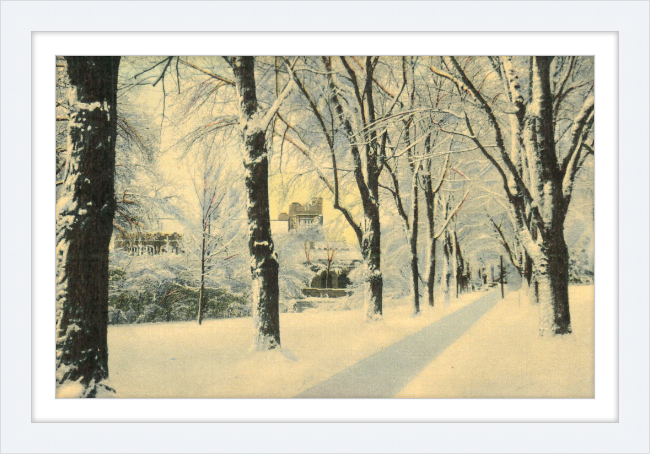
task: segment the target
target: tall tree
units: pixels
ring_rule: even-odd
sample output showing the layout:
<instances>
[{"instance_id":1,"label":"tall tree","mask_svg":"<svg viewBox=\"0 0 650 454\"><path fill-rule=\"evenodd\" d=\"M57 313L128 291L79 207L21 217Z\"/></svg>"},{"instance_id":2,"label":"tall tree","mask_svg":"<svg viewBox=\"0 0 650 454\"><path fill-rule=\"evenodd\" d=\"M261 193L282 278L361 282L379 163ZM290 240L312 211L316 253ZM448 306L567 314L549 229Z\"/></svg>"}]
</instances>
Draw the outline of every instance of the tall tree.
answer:
<instances>
[{"instance_id":1,"label":"tall tree","mask_svg":"<svg viewBox=\"0 0 650 454\"><path fill-rule=\"evenodd\" d=\"M397 169L399 157L403 155L403 152L395 152L391 158L395 162L392 166L386 156L382 154L382 165L387 169L392 181L392 189L384 186L393 196L398 213L403 222L406 239L409 244L411 259L411 282L413 294L413 315L420 314L420 300L419 287L420 279L418 253L419 201L419 180L422 167L421 160L416 157L416 153L418 142L412 143L411 136L417 137L417 125L413 124L411 117L403 120L403 130L400 136L404 138L410 172L410 189L411 201L410 214L406 212L399 187L399 179ZM403 86L408 85L409 110L413 111L415 106L415 93L414 62L412 57L408 66L406 57L402 57ZM427 144L430 137L427 136Z\"/></svg>"},{"instance_id":2,"label":"tall tree","mask_svg":"<svg viewBox=\"0 0 650 454\"><path fill-rule=\"evenodd\" d=\"M247 213L249 229L249 250L251 258L252 289L253 299L253 316L255 331L254 346L256 350L270 350L280 347L278 262L271 234L268 179L269 173L269 162L266 135L267 129L277 112L282 102L289 94L293 85L292 77L272 106L266 111L261 110L258 104L255 76L255 57L233 57L227 59L233 70L239 97L241 135L244 149L245 182L247 198Z\"/></svg>"},{"instance_id":3,"label":"tall tree","mask_svg":"<svg viewBox=\"0 0 650 454\"><path fill-rule=\"evenodd\" d=\"M568 253L564 232L564 225L576 175L587 157L593 154L593 134L594 110L593 81L579 74L573 56L567 65L559 64L565 61L558 57L530 57L527 62L529 77L529 93L525 97L521 91L517 69L510 58L487 58L493 68L474 71L477 75L470 78L468 68L469 58L462 65L455 57L444 57L443 62L456 76L432 67L431 71L455 84L465 110L459 117L464 119L466 132L456 131L452 132L470 139L499 173L509 205L509 209L521 243L532 260L540 307L540 333L566 334L571 332L568 292ZM494 103L498 96L487 98L485 84L487 72L497 74L508 99L507 114L516 117L510 122L512 139L510 146L506 142ZM560 113L569 118L569 126L559 131ZM480 130L487 130L495 144L486 145ZM473 77L483 77L480 85L474 84ZM556 62L555 77L550 69Z\"/></svg>"},{"instance_id":4,"label":"tall tree","mask_svg":"<svg viewBox=\"0 0 650 454\"><path fill-rule=\"evenodd\" d=\"M434 307L435 303L435 288L436 270L437 248L437 240L444 230L436 233L435 228L439 193L449 168L449 155L447 155L446 161L443 167L438 183L434 185L434 181L432 175L434 164L433 158L429 158L426 162L422 178L427 216L428 232L428 248L427 285L427 297L429 306ZM427 155L431 155L430 138L428 135L425 145Z\"/></svg>"},{"instance_id":5,"label":"tall tree","mask_svg":"<svg viewBox=\"0 0 650 454\"><path fill-rule=\"evenodd\" d=\"M331 98L336 114L341 120L350 145L350 150L354 163L354 177L360 193L364 217L363 228L355 228L366 267L365 278L365 309L366 319L371 320L381 318L383 310L383 277L381 271L381 238L379 200L379 178L381 171L379 164L379 156L382 152L375 132L366 132L366 126L376 121L376 116L373 91L373 72L379 58L366 57L365 68L365 84L360 84L356 71L352 68L345 57L339 58L349 76L356 99L357 120L362 126L361 131L355 131L352 125L353 119L349 110L344 107L339 95L340 89L336 74L332 70L331 59L323 57L327 72ZM364 156L361 155L357 134L364 140ZM382 144L385 148L385 139ZM365 159L365 170L363 163Z\"/></svg>"},{"instance_id":6,"label":"tall tree","mask_svg":"<svg viewBox=\"0 0 650 454\"><path fill-rule=\"evenodd\" d=\"M237 257L239 253L232 254L233 250L243 246L242 242L245 235L241 232L243 224L239 219L244 208L241 180L242 172L238 172L228 160L229 139L210 135L209 140L197 142L197 149L193 159L190 151L185 159L189 178L193 184L195 199L191 205L196 212L188 224L192 226L186 230L184 245L193 261L192 272L199 275L199 299L197 320L200 325L206 314L207 307L206 294L206 286L209 286L215 275L231 265L231 260Z\"/></svg>"},{"instance_id":7,"label":"tall tree","mask_svg":"<svg viewBox=\"0 0 650 454\"><path fill-rule=\"evenodd\" d=\"M108 320L108 269L109 249L116 203L114 194L117 83L120 57L65 57L70 86L67 158L57 205L57 244L56 249L57 269L56 292L56 380L59 388L74 382L81 386L76 394L81 397L95 397L99 389L108 387L101 382L108 378L107 324Z\"/></svg>"},{"instance_id":8,"label":"tall tree","mask_svg":"<svg viewBox=\"0 0 650 454\"><path fill-rule=\"evenodd\" d=\"M214 247L215 239L212 235L212 221L216 211L218 210L225 197L224 193L218 193L218 188L217 184L223 168L222 166L217 167L209 151L203 154L202 171L202 177L200 180L200 186L195 188L201 211L200 218L201 225L200 238L200 282L199 299L197 319L199 325L201 325L206 311L205 286L206 274L210 265L211 257Z\"/></svg>"},{"instance_id":9,"label":"tall tree","mask_svg":"<svg viewBox=\"0 0 650 454\"><path fill-rule=\"evenodd\" d=\"M427 214L428 232L428 243L429 251L427 275L427 287L428 303L432 308L435 304L435 288L437 256L437 245L439 237L443 237L443 263L442 282L445 301L449 301L449 285L453 286L455 282L450 280L452 275L455 277L457 273L453 271L454 267L450 262L455 260L458 249L452 238L455 238L455 219L466 200L469 194L469 189L465 189L464 195L461 200L454 201L453 190L464 189L451 187L448 195L443 194L441 190L451 167L450 151L446 155L445 161L440 171L439 181L435 184L432 175L434 171L436 154L432 154L431 139L432 134L430 131L425 138L425 154L419 159L425 159L424 169L422 177L422 183ZM439 217L442 222L437 231L436 226ZM451 206L452 201L456 203L455 207ZM450 230L450 224L453 225L453 231ZM447 273L451 273L448 280Z\"/></svg>"}]
</instances>

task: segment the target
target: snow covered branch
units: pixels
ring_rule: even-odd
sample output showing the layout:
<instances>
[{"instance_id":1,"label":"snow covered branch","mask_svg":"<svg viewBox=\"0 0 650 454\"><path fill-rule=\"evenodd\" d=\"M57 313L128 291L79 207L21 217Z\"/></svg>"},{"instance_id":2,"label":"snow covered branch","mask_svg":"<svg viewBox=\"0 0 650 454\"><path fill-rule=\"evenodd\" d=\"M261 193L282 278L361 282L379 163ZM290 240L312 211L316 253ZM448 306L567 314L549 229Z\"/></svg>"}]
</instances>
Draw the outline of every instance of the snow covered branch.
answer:
<instances>
[{"instance_id":1,"label":"snow covered branch","mask_svg":"<svg viewBox=\"0 0 650 454\"><path fill-rule=\"evenodd\" d=\"M443 225L435 236L436 239L440 237L445 231L450 222L458 213L465 202L468 196L470 191L468 190L465 194L463 198L458 204L452 211L443 224Z\"/></svg>"},{"instance_id":2,"label":"snow covered branch","mask_svg":"<svg viewBox=\"0 0 650 454\"><path fill-rule=\"evenodd\" d=\"M580 155L587 136L590 132L590 126L594 120L594 95L587 97L582 108L574 120L571 130L571 138L569 150L563 161L561 170L562 174L562 188L565 199L569 197L571 193L575 176L581 162Z\"/></svg>"},{"instance_id":3,"label":"snow covered branch","mask_svg":"<svg viewBox=\"0 0 650 454\"><path fill-rule=\"evenodd\" d=\"M267 111L264 115L261 120L261 125L264 130L269 125L271 121L278 111L283 102L289 95L294 85L293 68L297 60L292 64L287 64L287 67L290 73L290 77L289 81L282 92L278 97L274 103Z\"/></svg>"}]
</instances>

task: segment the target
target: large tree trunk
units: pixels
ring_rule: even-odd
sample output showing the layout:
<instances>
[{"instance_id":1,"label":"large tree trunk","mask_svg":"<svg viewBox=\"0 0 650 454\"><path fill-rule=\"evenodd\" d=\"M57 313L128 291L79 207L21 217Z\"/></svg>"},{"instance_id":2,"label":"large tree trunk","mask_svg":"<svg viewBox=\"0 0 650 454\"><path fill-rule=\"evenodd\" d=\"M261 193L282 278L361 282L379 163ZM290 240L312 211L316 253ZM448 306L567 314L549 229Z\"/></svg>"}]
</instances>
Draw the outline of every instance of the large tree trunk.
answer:
<instances>
[{"instance_id":1,"label":"large tree trunk","mask_svg":"<svg viewBox=\"0 0 650 454\"><path fill-rule=\"evenodd\" d=\"M533 226L533 230L536 246L530 254L533 259L540 307L539 331L542 335L548 332L556 334L565 334L571 332L568 295L568 253L564 235L564 221L566 213L566 207L562 189L562 173L557 158L555 146L552 94L550 84L550 65L553 57L533 57L531 67L532 99L525 122L524 140L532 184L531 191L534 200L538 203L542 224L538 230Z\"/></svg>"},{"instance_id":2,"label":"large tree trunk","mask_svg":"<svg viewBox=\"0 0 650 454\"><path fill-rule=\"evenodd\" d=\"M364 243L367 237L370 244L368 250L371 254L367 257L368 271L368 284L366 296L366 320L376 320L381 318L383 314L383 276L381 270L381 254L380 239L381 235L379 207L379 179L381 171L379 167L377 149L380 145L375 131L371 129L365 148L365 157L367 181L366 185L367 190L362 193L364 211L366 220L366 228L364 234ZM373 90L373 84L367 82L365 88L365 97L367 108L369 125L376 121ZM370 82L373 78L373 66L371 57L366 57L366 79ZM384 150L379 153L385 155L385 141L381 146Z\"/></svg>"},{"instance_id":3,"label":"large tree trunk","mask_svg":"<svg viewBox=\"0 0 650 454\"><path fill-rule=\"evenodd\" d=\"M379 211L371 209L366 212L364 220L365 224L363 231L362 243L361 248L366 268L365 279L365 301L364 308L366 320L377 320L382 317L383 279L381 271L381 252Z\"/></svg>"},{"instance_id":4,"label":"large tree trunk","mask_svg":"<svg viewBox=\"0 0 650 454\"><path fill-rule=\"evenodd\" d=\"M268 173L268 154L266 146L266 125L262 125L256 94L253 57L235 57L232 62L240 99L241 119L241 131L244 148L245 183L247 195L247 213L249 225L249 248L251 259L253 318L255 331L254 346L256 350L268 350L280 347L278 263L271 234L269 204Z\"/></svg>"},{"instance_id":5,"label":"large tree trunk","mask_svg":"<svg viewBox=\"0 0 650 454\"><path fill-rule=\"evenodd\" d=\"M535 268L535 276L538 288L540 320L539 324L540 336L547 333L558 334L567 334L572 332L569 308L568 287L569 270L568 251L562 229L558 232L549 232L550 238L543 242Z\"/></svg>"},{"instance_id":6,"label":"large tree trunk","mask_svg":"<svg viewBox=\"0 0 650 454\"><path fill-rule=\"evenodd\" d=\"M66 57L68 75L70 80L70 111L68 131L68 148L69 160L57 208L56 353L57 395L74 395L80 397L95 397L100 387L107 388L102 382L109 376L107 337L108 311L108 279L109 249L116 203L114 195L117 79L120 57Z\"/></svg>"}]
</instances>

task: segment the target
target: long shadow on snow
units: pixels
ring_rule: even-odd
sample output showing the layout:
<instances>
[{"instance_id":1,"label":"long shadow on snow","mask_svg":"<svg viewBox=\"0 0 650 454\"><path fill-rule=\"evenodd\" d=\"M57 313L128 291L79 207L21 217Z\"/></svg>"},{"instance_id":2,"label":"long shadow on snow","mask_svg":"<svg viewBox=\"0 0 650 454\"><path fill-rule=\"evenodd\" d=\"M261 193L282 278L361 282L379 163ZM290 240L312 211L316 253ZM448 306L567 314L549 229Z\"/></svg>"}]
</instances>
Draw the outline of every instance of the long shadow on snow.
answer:
<instances>
[{"instance_id":1,"label":"long shadow on snow","mask_svg":"<svg viewBox=\"0 0 650 454\"><path fill-rule=\"evenodd\" d=\"M417 332L364 359L295 396L299 398L386 398L394 396L409 383L428 365L463 334L491 308L500 300L500 292L492 291L479 299L443 318L434 322Z\"/></svg>"}]
</instances>

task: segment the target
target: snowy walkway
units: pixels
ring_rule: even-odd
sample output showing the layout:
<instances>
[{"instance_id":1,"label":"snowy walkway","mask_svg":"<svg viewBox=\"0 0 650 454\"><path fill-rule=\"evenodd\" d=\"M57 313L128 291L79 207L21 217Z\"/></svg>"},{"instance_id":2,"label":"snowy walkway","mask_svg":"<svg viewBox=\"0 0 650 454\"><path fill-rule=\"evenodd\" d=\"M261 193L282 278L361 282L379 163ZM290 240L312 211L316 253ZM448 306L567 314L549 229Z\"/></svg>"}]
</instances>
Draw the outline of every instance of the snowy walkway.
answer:
<instances>
[{"instance_id":1,"label":"snowy walkway","mask_svg":"<svg viewBox=\"0 0 650 454\"><path fill-rule=\"evenodd\" d=\"M342 398L388 398L394 396L411 381L428 365L463 334L502 298L499 291L492 291L474 302L431 324L416 333L411 335L368 357L295 396L299 398L321 398L325 397Z\"/></svg>"}]
</instances>

